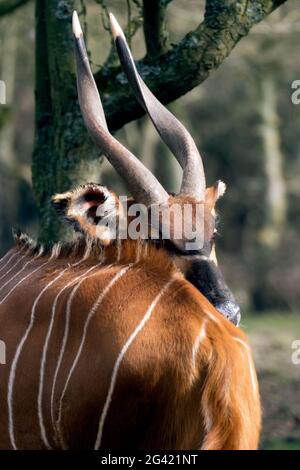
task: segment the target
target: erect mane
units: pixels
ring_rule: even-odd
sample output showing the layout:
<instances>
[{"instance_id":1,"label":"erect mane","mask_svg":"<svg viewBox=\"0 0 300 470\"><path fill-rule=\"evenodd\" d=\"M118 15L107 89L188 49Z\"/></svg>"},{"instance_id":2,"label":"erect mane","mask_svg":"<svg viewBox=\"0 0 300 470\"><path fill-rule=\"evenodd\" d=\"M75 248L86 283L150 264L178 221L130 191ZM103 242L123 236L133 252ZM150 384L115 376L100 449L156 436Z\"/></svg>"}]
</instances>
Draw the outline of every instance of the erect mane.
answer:
<instances>
[{"instance_id":1,"label":"erect mane","mask_svg":"<svg viewBox=\"0 0 300 470\"><path fill-rule=\"evenodd\" d=\"M90 251L90 256L91 258L102 250L101 244L96 241L82 236L79 236L75 239L71 241L66 241L46 244L40 243L29 236L25 233L19 231L13 233L16 247L29 257L32 256L39 255L42 257L47 257L51 256L53 259L76 258L84 255L84 254L89 247Z\"/></svg>"},{"instance_id":2,"label":"erect mane","mask_svg":"<svg viewBox=\"0 0 300 470\"><path fill-rule=\"evenodd\" d=\"M63 260L67 259L70 263L76 262L83 258L86 263L99 263L99 259L103 259L105 264L110 264L115 263L120 264L139 263L147 265L148 267L168 274L178 272L178 269L169 253L159 244L154 244L148 241L138 240L120 240L113 242L110 246L103 247L99 240L82 236L78 236L75 240L44 245L34 240L26 234L21 232L14 232L15 244L18 250L30 257L48 257L54 260Z\"/></svg>"}]
</instances>

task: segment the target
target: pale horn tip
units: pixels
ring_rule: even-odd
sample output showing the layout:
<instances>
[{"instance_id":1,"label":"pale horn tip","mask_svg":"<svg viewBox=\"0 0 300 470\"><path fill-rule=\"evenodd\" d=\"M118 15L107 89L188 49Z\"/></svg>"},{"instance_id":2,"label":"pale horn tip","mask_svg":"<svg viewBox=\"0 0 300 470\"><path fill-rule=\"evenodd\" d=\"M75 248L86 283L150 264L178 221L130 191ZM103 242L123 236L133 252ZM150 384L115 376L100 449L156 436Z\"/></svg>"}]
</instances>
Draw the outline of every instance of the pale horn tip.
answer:
<instances>
[{"instance_id":1,"label":"pale horn tip","mask_svg":"<svg viewBox=\"0 0 300 470\"><path fill-rule=\"evenodd\" d=\"M124 40L125 38L124 34L122 30L122 29L119 24L115 17L112 13L109 13L111 31L115 40L118 38L116 37L122 37Z\"/></svg>"},{"instance_id":2,"label":"pale horn tip","mask_svg":"<svg viewBox=\"0 0 300 470\"><path fill-rule=\"evenodd\" d=\"M81 27L77 12L76 10L73 11L72 22L72 27L74 35L77 39L78 39L83 36L82 28Z\"/></svg>"}]
</instances>

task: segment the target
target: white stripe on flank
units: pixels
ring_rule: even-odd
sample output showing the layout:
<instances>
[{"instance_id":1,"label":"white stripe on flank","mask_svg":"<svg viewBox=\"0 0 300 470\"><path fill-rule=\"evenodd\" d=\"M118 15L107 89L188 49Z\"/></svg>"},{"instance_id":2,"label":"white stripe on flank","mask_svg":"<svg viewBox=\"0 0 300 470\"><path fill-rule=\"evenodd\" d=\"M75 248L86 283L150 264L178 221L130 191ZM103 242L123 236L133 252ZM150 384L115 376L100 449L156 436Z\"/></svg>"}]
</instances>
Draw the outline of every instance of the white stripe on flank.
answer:
<instances>
[{"instance_id":1,"label":"white stripe on flank","mask_svg":"<svg viewBox=\"0 0 300 470\"><path fill-rule=\"evenodd\" d=\"M98 431L96 441L94 447L95 451L99 449L101 445L104 424L109 408L112 398L116 382L119 369L123 359L127 351L134 340L149 320L152 314L154 309L161 298L165 292L174 281L174 279L170 279L165 285L160 292L155 298L148 309L145 315L139 324L134 331L130 336L124 345L118 357L114 366L112 374L109 388L107 396L102 412L99 423Z\"/></svg>"},{"instance_id":2,"label":"white stripe on flank","mask_svg":"<svg viewBox=\"0 0 300 470\"><path fill-rule=\"evenodd\" d=\"M35 319L37 305L43 294L60 278L68 268L66 268L57 276L48 283L42 290L35 300L32 307L31 315L29 324L19 344L14 357L11 368L9 376L8 387L8 398L7 396L8 404L9 432L10 439L13 449L17 450L14 433L14 428L13 405L13 390L16 372L18 361L22 351L24 345L29 335L33 328Z\"/></svg>"},{"instance_id":3,"label":"white stripe on flank","mask_svg":"<svg viewBox=\"0 0 300 470\"><path fill-rule=\"evenodd\" d=\"M116 263L118 264L120 262L121 256L121 248L122 248L121 244L121 240L118 236L117 241L117 256Z\"/></svg>"},{"instance_id":4,"label":"white stripe on flank","mask_svg":"<svg viewBox=\"0 0 300 470\"><path fill-rule=\"evenodd\" d=\"M14 253L11 255L11 250L10 250L0 259L0 263L4 262L9 256L12 256L14 255ZM0 270L0 272L3 268L3 266Z\"/></svg>"},{"instance_id":5,"label":"white stripe on flank","mask_svg":"<svg viewBox=\"0 0 300 470\"><path fill-rule=\"evenodd\" d=\"M17 252L12 254L8 260L2 267L0 270L0 272L3 271L3 270L15 257L21 253L22 253L23 249L18 251ZM4 256L1 261L5 258Z\"/></svg>"},{"instance_id":6,"label":"white stripe on flank","mask_svg":"<svg viewBox=\"0 0 300 470\"><path fill-rule=\"evenodd\" d=\"M247 355L248 362L249 366L251 379L253 390L255 394L257 393L257 389L256 374L254 368L253 362L250 356L250 349L248 345L242 340L238 338L234 337L234 340L238 342L243 345L246 351Z\"/></svg>"},{"instance_id":7,"label":"white stripe on flank","mask_svg":"<svg viewBox=\"0 0 300 470\"><path fill-rule=\"evenodd\" d=\"M136 261L134 262L139 263L141 254L141 242L139 242L138 241L137 246Z\"/></svg>"},{"instance_id":8,"label":"white stripe on flank","mask_svg":"<svg viewBox=\"0 0 300 470\"><path fill-rule=\"evenodd\" d=\"M57 364L54 376L51 394L51 413L52 423L55 428L54 407L54 398L58 374L63 358L69 334L69 330L71 310L73 300L84 279L82 279L73 289L68 299L66 310L66 314L65 327L63 339ZM105 268L109 268L113 265L109 265Z\"/></svg>"},{"instance_id":9,"label":"white stripe on flank","mask_svg":"<svg viewBox=\"0 0 300 470\"><path fill-rule=\"evenodd\" d=\"M148 254L148 250L149 244L148 246L147 240L143 246L144 248L144 257L147 258Z\"/></svg>"},{"instance_id":10,"label":"white stripe on flank","mask_svg":"<svg viewBox=\"0 0 300 470\"><path fill-rule=\"evenodd\" d=\"M194 371L196 368L196 357L201 343L205 337L206 335L206 326L207 320L204 320L199 333L197 337L193 346L192 355L192 364Z\"/></svg>"},{"instance_id":11,"label":"white stripe on flank","mask_svg":"<svg viewBox=\"0 0 300 470\"><path fill-rule=\"evenodd\" d=\"M90 323L98 308L102 302L105 297L114 285L133 265L133 263L121 269L111 280L97 298L88 314L84 325L82 337L78 350L70 370L66 381L59 401L58 418L56 423L57 425L57 429L62 446L65 447L65 445L62 433L60 427L61 418L62 414L62 402L72 375L78 362L83 348L85 343L88 328Z\"/></svg>"},{"instance_id":12,"label":"white stripe on flank","mask_svg":"<svg viewBox=\"0 0 300 470\"><path fill-rule=\"evenodd\" d=\"M23 267L8 280L0 287L0 292L9 284L20 274L26 269L26 267L34 261L37 259L33 258L31 259L25 263Z\"/></svg>"},{"instance_id":13,"label":"white stripe on flank","mask_svg":"<svg viewBox=\"0 0 300 470\"><path fill-rule=\"evenodd\" d=\"M207 314L212 321L213 321L217 324L221 325L219 319L215 316L207 309L205 309L205 314Z\"/></svg>"},{"instance_id":14,"label":"white stripe on flank","mask_svg":"<svg viewBox=\"0 0 300 470\"><path fill-rule=\"evenodd\" d=\"M22 255L18 261L8 269L9 270L5 272L0 278L0 280L1 280L10 273L13 269L19 265L22 260L26 257L26 254L25 254L23 255Z\"/></svg>"},{"instance_id":15,"label":"white stripe on flank","mask_svg":"<svg viewBox=\"0 0 300 470\"><path fill-rule=\"evenodd\" d=\"M41 257L43 253L43 247L41 247L41 248L36 256L35 256L25 263L23 267L8 280L1 286L0 291L3 289L14 279L25 270L27 266L35 261ZM27 253L25 253L25 254L21 259L25 258L27 255ZM3 277L7 274L9 273L7 272ZM14 266L15 267L18 263Z\"/></svg>"},{"instance_id":16,"label":"white stripe on flank","mask_svg":"<svg viewBox=\"0 0 300 470\"><path fill-rule=\"evenodd\" d=\"M96 268L98 266L93 266L84 273L71 281L59 291L54 300L52 307L52 312L49 326L42 354L42 357L40 371L39 389L38 396L38 412L41 435L43 441L47 448L51 448L46 434L46 430L44 424L42 412L42 398L44 379L44 372L46 360L47 351L50 338L54 322L55 315L57 303L61 294L63 293L65 289L69 287L75 282L84 276L90 271ZM85 252L82 259L81 259L64 270L65 272L70 269L76 267L86 260L90 253L90 249L91 245L89 245ZM55 256L52 251L53 258ZM52 261L52 255L50 259Z\"/></svg>"},{"instance_id":17,"label":"white stripe on flank","mask_svg":"<svg viewBox=\"0 0 300 470\"><path fill-rule=\"evenodd\" d=\"M38 411L41 434L42 439L45 445L50 449L50 445L47 437L46 430L44 424L42 409L42 402L44 382L45 370L46 361L49 343L54 323L58 301L64 291L82 278L86 279L89 272L97 268L102 263L100 263L95 266L93 266L88 269L82 274L73 279L68 283L61 289L60 289L55 298L52 305L52 312L50 322L47 333L43 350L42 355L40 370L39 388L38 397Z\"/></svg>"},{"instance_id":18,"label":"white stripe on flank","mask_svg":"<svg viewBox=\"0 0 300 470\"><path fill-rule=\"evenodd\" d=\"M41 269L46 265L48 264L50 260L47 260L47 261L38 267L36 268L31 272L22 278L7 294L0 302L0 305L8 298L17 287L32 275L37 272Z\"/></svg>"}]
</instances>

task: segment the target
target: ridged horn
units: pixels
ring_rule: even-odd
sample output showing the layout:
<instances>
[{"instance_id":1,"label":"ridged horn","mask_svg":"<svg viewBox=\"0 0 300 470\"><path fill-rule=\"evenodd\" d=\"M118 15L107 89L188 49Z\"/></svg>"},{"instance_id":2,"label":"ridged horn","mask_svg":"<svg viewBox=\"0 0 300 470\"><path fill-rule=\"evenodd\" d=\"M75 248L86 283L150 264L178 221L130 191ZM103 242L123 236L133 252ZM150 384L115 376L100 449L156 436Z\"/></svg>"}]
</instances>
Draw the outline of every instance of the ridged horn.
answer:
<instances>
[{"instance_id":1,"label":"ridged horn","mask_svg":"<svg viewBox=\"0 0 300 470\"><path fill-rule=\"evenodd\" d=\"M205 195L205 186L206 188L205 175L202 160L193 138L186 129L170 111L162 105L149 89L142 79L137 70L135 63L123 32L114 15L110 12L110 25L122 67L139 103L149 115L154 125L162 139L169 148L182 167L183 173L181 188L179 193L191 196L198 200L203 200Z\"/></svg>"},{"instance_id":2,"label":"ridged horn","mask_svg":"<svg viewBox=\"0 0 300 470\"><path fill-rule=\"evenodd\" d=\"M128 150L109 133L101 100L90 66L82 31L77 13L74 10L72 23L75 40L75 50L77 74L77 85L80 107L87 128L95 143L100 146L104 154L122 178L126 181L133 196L136 202L147 205L164 203L169 198L168 194L163 187L151 172Z\"/></svg>"}]
</instances>

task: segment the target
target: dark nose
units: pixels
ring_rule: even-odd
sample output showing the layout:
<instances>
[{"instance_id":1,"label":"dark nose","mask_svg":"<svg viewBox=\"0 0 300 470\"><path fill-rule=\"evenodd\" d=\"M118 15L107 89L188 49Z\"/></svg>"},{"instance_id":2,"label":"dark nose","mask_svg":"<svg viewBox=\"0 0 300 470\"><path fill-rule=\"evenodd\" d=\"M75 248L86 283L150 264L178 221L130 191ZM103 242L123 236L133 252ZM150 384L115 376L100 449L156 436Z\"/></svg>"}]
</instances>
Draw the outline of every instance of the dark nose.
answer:
<instances>
[{"instance_id":1,"label":"dark nose","mask_svg":"<svg viewBox=\"0 0 300 470\"><path fill-rule=\"evenodd\" d=\"M230 321L236 326L239 326L241 318L240 307L235 302L231 301L226 301L221 303L217 303L215 306L218 311L226 318Z\"/></svg>"}]
</instances>

